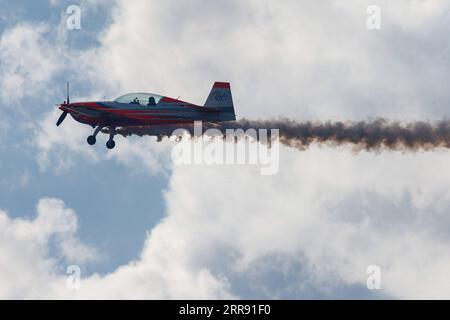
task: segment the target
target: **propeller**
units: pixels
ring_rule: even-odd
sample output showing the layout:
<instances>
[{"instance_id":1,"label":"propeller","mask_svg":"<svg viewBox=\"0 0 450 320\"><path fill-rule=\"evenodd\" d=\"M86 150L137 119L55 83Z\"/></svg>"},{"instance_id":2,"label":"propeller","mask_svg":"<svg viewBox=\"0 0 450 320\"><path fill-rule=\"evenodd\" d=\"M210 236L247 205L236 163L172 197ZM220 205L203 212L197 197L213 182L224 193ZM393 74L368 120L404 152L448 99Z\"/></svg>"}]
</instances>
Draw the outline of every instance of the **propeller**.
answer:
<instances>
[{"instance_id":1,"label":"propeller","mask_svg":"<svg viewBox=\"0 0 450 320\"><path fill-rule=\"evenodd\" d=\"M70 84L68 80L67 83L66 89L67 95L67 104L70 104L70 99L69 92L70 94L69 90L70 88L69 86Z\"/></svg>"},{"instance_id":2,"label":"propeller","mask_svg":"<svg viewBox=\"0 0 450 320\"><path fill-rule=\"evenodd\" d=\"M64 111L59 118L56 124L58 126L63 122L66 117L68 113L67 111Z\"/></svg>"},{"instance_id":3,"label":"propeller","mask_svg":"<svg viewBox=\"0 0 450 320\"><path fill-rule=\"evenodd\" d=\"M56 124L58 126L64 121L68 113L67 111L63 111L63 112L59 118ZM67 100L63 103L66 104L70 104L69 88L69 82L67 82L67 88L66 86L67 94Z\"/></svg>"}]
</instances>

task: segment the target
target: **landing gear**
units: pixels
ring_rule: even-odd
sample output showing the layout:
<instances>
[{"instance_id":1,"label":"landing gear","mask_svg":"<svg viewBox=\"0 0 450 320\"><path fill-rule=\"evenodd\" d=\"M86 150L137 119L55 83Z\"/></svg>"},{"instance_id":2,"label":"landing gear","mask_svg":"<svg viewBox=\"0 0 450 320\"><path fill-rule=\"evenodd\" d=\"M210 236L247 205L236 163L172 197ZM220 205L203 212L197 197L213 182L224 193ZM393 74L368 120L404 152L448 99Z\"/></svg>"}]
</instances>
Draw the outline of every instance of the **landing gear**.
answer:
<instances>
[{"instance_id":1,"label":"landing gear","mask_svg":"<svg viewBox=\"0 0 450 320\"><path fill-rule=\"evenodd\" d=\"M106 144L106 147L109 149L113 149L115 147L115 143L113 139L115 134L115 128L111 127L109 129L110 135L109 139Z\"/></svg>"},{"instance_id":2,"label":"landing gear","mask_svg":"<svg viewBox=\"0 0 450 320\"><path fill-rule=\"evenodd\" d=\"M113 140L108 140L106 144L106 147L109 149L113 149L115 146L115 141Z\"/></svg>"},{"instance_id":3,"label":"landing gear","mask_svg":"<svg viewBox=\"0 0 450 320\"><path fill-rule=\"evenodd\" d=\"M92 135L87 138L87 143L90 145L94 145L96 142L96 137Z\"/></svg>"},{"instance_id":4,"label":"landing gear","mask_svg":"<svg viewBox=\"0 0 450 320\"><path fill-rule=\"evenodd\" d=\"M109 127L109 132L110 134L109 139L106 144L106 147L109 149L113 149L115 146L115 141L113 140L115 133L115 128L113 127ZM94 145L96 142L96 138L97 134L104 128L102 126L98 126L95 130L93 134L87 138L87 143L90 145Z\"/></svg>"},{"instance_id":5,"label":"landing gear","mask_svg":"<svg viewBox=\"0 0 450 320\"><path fill-rule=\"evenodd\" d=\"M96 142L96 137L99 132L100 132L103 127L99 126L95 129L95 130L93 134L94 135L89 136L87 139L87 143L90 145L94 145Z\"/></svg>"}]
</instances>

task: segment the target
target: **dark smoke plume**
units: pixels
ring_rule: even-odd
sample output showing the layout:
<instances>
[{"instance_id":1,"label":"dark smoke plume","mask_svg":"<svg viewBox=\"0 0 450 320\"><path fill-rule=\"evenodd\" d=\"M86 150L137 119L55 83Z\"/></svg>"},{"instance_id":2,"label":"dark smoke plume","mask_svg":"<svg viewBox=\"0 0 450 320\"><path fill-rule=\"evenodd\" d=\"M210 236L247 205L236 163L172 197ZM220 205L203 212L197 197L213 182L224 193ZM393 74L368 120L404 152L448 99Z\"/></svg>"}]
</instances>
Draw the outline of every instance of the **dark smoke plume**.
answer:
<instances>
[{"instance_id":1,"label":"dark smoke plume","mask_svg":"<svg viewBox=\"0 0 450 320\"><path fill-rule=\"evenodd\" d=\"M431 123L421 121L406 123L389 121L384 119L354 122L299 122L283 118L275 120L252 120L244 119L237 121L217 124L203 123L203 131L212 128L219 129L224 135L226 129L244 129L279 129L280 142L287 146L303 150L313 143L324 143L328 145L340 145L349 144L354 146L354 150L365 150L369 151L386 149L407 151L428 150L440 147L445 148L450 148L450 120L443 120ZM179 127L171 126L165 126L162 132L156 127L137 127L117 128L116 133L125 136L134 134L139 136L152 135L160 137L171 135L172 131ZM189 125L185 128L193 135L193 126Z\"/></svg>"}]
</instances>

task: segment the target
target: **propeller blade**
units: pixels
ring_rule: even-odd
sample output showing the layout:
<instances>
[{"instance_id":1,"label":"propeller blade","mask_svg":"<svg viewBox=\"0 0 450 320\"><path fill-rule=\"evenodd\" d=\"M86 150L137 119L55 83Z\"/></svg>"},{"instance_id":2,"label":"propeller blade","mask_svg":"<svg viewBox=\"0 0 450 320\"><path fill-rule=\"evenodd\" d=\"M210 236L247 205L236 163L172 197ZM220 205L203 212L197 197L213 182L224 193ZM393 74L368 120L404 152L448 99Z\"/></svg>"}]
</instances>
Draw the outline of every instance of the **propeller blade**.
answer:
<instances>
[{"instance_id":1,"label":"propeller blade","mask_svg":"<svg viewBox=\"0 0 450 320\"><path fill-rule=\"evenodd\" d=\"M67 81L67 88L66 86L67 94L67 104L70 104L70 92L69 81Z\"/></svg>"},{"instance_id":2,"label":"propeller blade","mask_svg":"<svg viewBox=\"0 0 450 320\"><path fill-rule=\"evenodd\" d=\"M63 122L66 117L68 112L66 111L64 111L59 118L56 124L58 126Z\"/></svg>"}]
</instances>

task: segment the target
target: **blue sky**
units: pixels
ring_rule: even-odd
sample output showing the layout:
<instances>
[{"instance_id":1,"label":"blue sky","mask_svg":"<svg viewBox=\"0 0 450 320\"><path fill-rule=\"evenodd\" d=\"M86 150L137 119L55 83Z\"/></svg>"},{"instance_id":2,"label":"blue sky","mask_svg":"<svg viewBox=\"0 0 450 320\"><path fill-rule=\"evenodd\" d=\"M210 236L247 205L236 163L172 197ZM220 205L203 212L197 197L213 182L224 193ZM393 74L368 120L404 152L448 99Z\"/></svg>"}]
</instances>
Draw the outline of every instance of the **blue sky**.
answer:
<instances>
[{"instance_id":1,"label":"blue sky","mask_svg":"<svg viewBox=\"0 0 450 320\"><path fill-rule=\"evenodd\" d=\"M157 143L153 137L117 137L114 151L105 149L106 136L100 135L94 147L86 145L86 137L93 131L68 117L58 129L55 124L60 113L54 105L65 100L65 82L71 81L71 100L112 99L128 92L154 92L202 104L214 81L231 81L237 117L264 119L282 116L300 120L356 120L381 117L405 121L449 118L450 46L448 40L450 3L446 1L320 1L193 1L187 4L176 1L113 0L59 1L0 1L0 232L0 255L5 263L0 263L0 298L423 298L449 297L450 238L448 149L412 153L390 152L354 154L350 147L313 146L304 152L280 146L280 171L274 176L260 176L258 167L247 165L216 166L176 165L171 162L172 141ZM67 290L65 268L70 264L82 266L82 290ZM367 265L381 266L383 289L372 291L366 288ZM66 8L70 4L81 5L81 30L66 30ZM381 8L382 28L371 32L366 26L368 4L376 4Z\"/></svg>"}]
</instances>

